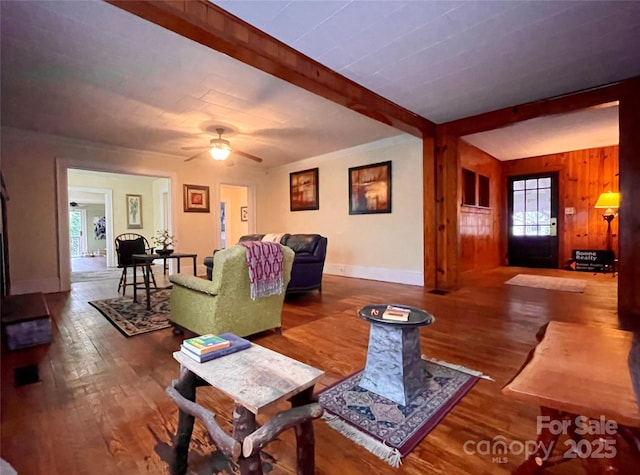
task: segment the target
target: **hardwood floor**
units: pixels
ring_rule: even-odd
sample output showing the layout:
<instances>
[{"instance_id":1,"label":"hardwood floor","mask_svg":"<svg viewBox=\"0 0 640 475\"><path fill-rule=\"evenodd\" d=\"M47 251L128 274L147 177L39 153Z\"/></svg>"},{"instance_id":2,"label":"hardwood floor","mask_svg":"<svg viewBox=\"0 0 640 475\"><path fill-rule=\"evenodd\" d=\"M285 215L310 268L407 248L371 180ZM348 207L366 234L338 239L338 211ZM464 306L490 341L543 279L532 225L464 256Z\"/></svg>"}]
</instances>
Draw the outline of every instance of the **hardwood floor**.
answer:
<instances>
[{"instance_id":1,"label":"hardwood floor","mask_svg":"<svg viewBox=\"0 0 640 475\"><path fill-rule=\"evenodd\" d=\"M106 270L107 267L106 262L106 257L102 256L98 256L94 257L75 257L71 258L71 268L72 272L84 272L98 270Z\"/></svg>"},{"instance_id":2,"label":"hardwood floor","mask_svg":"<svg viewBox=\"0 0 640 475\"><path fill-rule=\"evenodd\" d=\"M516 268L502 268L465 275L463 288L443 296L429 293L420 287L325 275L322 293L314 292L287 299L283 313L283 334L268 332L251 338L255 342L326 371L320 389L365 366L369 324L355 316L358 308L367 304L393 302L425 308L437 318L434 324L420 329L423 354L479 370L496 380L481 380L404 461L400 469L394 469L327 426L322 420L315 420L317 474L491 474L508 473L523 461L524 455L507 454L507 463L493 463L491 455L467 455L463 449L464 441L491 441L500 435L508 441L535 440L537 409L503 397L499 390L515 374L536 342L537 329L551 319L617 328L616 277L554 270L534 271L540 274L584 279L589 282L583 294L503 285L506 280L520 272L534 272ZM72 292L46 295L53 318L53 344L2 354L1 455L21 474L167 474L173 434L177 424L177 408L163 391L178 374L178 366L171 356L185 336L176 336L168 329L126 339L87 302L116 295L117 280L73 284ZM214 462L213 449L201 424L196 423L189 458L189 474L211 474ZM274 460L271 474L295 474L295 455L293 431L287 431L264 449ZM198 389L198 401L214 411L223 429L230 430L232 402L212 388ZM13 369L30 364L38 364L41 382L14 388ZM552 473L585 473L577 460L553 468ZM629 467L638 464L622 440L617 449ZM261 424L273 414L258 417Z\"/></svg>"}]
</instances>

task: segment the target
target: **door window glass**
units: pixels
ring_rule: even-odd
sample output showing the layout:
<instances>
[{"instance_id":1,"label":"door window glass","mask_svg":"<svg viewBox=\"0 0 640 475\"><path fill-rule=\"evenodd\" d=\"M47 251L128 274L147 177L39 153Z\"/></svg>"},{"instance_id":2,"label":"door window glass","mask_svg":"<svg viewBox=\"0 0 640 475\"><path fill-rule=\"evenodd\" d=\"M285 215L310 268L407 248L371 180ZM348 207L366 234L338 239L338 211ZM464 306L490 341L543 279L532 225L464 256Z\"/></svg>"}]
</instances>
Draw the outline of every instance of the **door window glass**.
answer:
<instances>
[{"instance_id":1,"label":"door window glass","mask_svg":"<svg viewBox=\"0 0 640 475\"><path fill-rule=\"evenodd\" d=\"M523 180L517 180L513 182L512 191L513 210L512 219L512 235L517 236L550 236L551 206L551 178L548 177Z\"/></svg>"}]
</instances>

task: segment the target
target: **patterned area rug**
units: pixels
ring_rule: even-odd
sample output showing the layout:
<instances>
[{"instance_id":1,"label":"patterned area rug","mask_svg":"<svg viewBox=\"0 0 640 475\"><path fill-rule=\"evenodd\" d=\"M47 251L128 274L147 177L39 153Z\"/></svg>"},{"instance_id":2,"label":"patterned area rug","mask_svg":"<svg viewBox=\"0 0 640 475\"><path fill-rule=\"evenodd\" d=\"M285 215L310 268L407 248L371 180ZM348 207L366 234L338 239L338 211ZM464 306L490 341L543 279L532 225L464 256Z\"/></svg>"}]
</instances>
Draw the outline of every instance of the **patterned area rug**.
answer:
<instances>
[{"instance_id":1,"label":"patterned area rug","mask_svg":"<svg viewBox=\"0 0 640 475\"><path fill-rule=\"evenodd\" d=\"M581 279L565 278L524 274L519 274L505 282L509 285L513 285L531 287L580 293L584 292L587 282Z\"/></svg>"},{"instance_id":2,"label":"patterned area rug","mask_svg":"<svg viewBox=\"0 0 640 475\"><path fill-rule=\"evenodd\" d=\"M143 291L138 294L138 303L134 303L132 296L128 296L88 302L94 307L126 336L133 336L170 327L169 318L169 307L170 289L151 291L150 298L151 310L146 310L146 298Z\"/></svg>"},{"instance_id":3,"label":"patterned area rug","mask_svg":"<svg viewBox=\"0 0 640 475\"><path fill-rule=\"evenodd\" d=\"M427 383L425 388L410 404L403 406L362 388L358 384L362 376L362 370L327 388L320 393L319 401L325 410L324 418L330 426L395 467L400 466L401 458L405 456L429 433L475 384L482 374L474 371L441 362L423 361Z\"/></svg>"}]
</instances>

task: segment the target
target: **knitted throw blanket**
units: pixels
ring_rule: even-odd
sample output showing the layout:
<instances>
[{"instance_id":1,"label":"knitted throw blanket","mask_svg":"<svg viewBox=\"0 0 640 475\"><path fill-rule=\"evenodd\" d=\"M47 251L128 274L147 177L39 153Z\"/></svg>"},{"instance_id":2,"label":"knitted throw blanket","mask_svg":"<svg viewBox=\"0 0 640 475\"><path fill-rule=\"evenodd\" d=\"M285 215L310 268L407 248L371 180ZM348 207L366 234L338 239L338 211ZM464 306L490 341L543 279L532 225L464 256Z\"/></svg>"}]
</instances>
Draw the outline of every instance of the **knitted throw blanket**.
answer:
<instances>
[{"instance_id":1,"label":"knitted throw blanket","mask_svg":"<svg viewBox=\"0 0 640 475\"><path fill-rule=\"evenodd\" d=\"M282 249L280 244L271 242L253 241L247 241L238 243L246 248L246 252L250 283L251 297L253 301L257 298L280 294L284 288L283 259Z\"/></svg>"}]
</instances>

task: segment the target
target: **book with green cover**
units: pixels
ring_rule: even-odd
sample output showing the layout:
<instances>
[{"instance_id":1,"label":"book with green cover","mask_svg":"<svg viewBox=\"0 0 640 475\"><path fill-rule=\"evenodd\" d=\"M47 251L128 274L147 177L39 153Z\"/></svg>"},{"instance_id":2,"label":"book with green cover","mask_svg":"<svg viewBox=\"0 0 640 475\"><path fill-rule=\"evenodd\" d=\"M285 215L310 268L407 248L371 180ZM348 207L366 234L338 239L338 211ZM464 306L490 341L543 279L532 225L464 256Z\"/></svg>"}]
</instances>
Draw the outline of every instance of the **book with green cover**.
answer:
<instances>
[{"instance_id":1,"label":"book with green cover","mask_svg":"<svg viewBox=\"0 0 640 475\"><path fill-rule=\"evenodd\" d=\"M251 342L232 333L225 333L219 336L231 342L228 347L219 349L205 354L199 355L194 353L183 344L181 347L181 352L191 358L200 363L202 363L240 351L248 348L251 346Z\"/></svg>"},{"instance_id":2,"label":"book with green cover","mask_svg":"<svg viewBox=\"0 0 640 475\"><path fill-rule=\"evenodd\" d=\"M231 345L229 341L219 336L211 334L207 334L187 339L183 341L183 346L198 355L203 355L219 349L225 348Z\"/></svg>"}]
</instances>

